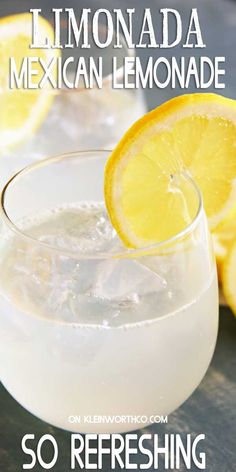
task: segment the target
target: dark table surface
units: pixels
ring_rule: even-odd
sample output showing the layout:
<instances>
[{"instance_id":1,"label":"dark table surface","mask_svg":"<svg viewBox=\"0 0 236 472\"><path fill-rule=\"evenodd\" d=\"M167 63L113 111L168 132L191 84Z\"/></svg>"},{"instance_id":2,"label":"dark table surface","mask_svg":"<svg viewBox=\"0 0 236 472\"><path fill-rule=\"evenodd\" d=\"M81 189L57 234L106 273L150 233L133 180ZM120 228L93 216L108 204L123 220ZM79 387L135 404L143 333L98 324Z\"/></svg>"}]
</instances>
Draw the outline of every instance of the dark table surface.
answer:
<instances>
[{"instance_id":1,"label":"dark table surface","mask_svg":"<svg viewBox=\"0 0 236 472\"><path fill-rule=\"evenodd\" d=\"M157 425L148 427L144 430L140 430L140 435L144 432L159 433L161 437L166 433L180 433L183 439L188 432L194 436L202 433L206 435L204 452L206 452L207 465L206 472L236 472L236 358L235 354L236 346L236 321L228 308L220 308L220 324L218 340L214 356L210 367L200 386L181 408L169 416L167 424ZM52 469L58 472L70 472L70 434L42 422L23 409L7 392L2 385L0 389L0 472L18 472L22 470L22 466L29 458L24 455L21 450L21 440L25 434L34 433L37 440L44 434L52 434L58 443L59 453L58 464ZM107 465L101 470L106 471L111 470L107 461ZM33 470L38 471L44 470L37 465ZM163 462L158 470L165 471ZM191 471L200 470L192 466ZM184 465L180 470L183 471L187 470Z\"/></svg>"}]
</instances>

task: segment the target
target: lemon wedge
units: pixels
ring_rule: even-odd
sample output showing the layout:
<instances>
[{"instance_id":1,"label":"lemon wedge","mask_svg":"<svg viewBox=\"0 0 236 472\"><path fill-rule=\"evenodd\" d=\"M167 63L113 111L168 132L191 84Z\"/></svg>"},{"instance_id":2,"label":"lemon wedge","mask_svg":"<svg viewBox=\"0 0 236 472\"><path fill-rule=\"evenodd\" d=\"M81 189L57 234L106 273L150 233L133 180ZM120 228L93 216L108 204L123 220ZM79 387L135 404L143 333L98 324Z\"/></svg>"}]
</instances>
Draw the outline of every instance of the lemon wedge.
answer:
<instances>
[{"instance_id":1,"label":"lemon wedge","mask_svg":"<svg viewBox=\"0 0 236 472\"><path fill-rule=\"evenodd\" d=\"M198 210L198 202L189 175L194 180L202 192L204 205L209 221L210 228L214 229L222 222L235 203L236 189L236 101L213 94L190 94L177 97L163 104L140 119L128 130L111 155L106 165L104 185L105 202L112 223L125 245L134 248L141 247L170 238L185 228L195 216Z\"/></svg>"},{"instance_id":2,"label":"lemon wedge","mask_svg":"<svg viewBox=\"0 0 236 472\"><path fill-rule=\"evenodd\" d=\"M222 282L222 273L224 269L224 266L226 258L234 240L236 240L236 208L233 209L222 222L218 227L212 234L213 238L214 247L216 258L219 281Z\"/></svg>"},{"instance_id":3,"label":"lemon wedge","mask_svg":"<svg viewBox=\"0 0 236 472\"><path fill-rule=\"evenodd\" d=\"M236 316L236 239L234 241L229 249L226 257L223 263L221 277L222 275L222 284L224 296L227 303Z\"/></svg>"},{"instance_id":4,"label":"lemon wedge","mask_svg":"<svg viewBox=\"0 0 236 472\"><path fill-rule=\"evenodd\" d=\"M26 90L22 88L9 89L9 66L10 56L15 59L17 70L19 71L24 57L35 57L44 59L45 63L49 63L53 58L58 56L59 53L57 49L33 49L29 47L32 41L32 16L26 13L0 18L0 125L0 150L3 152L24 140L37 130L47 114L50 108L54 94L51 89L40 89ZM44 43L47 36L52 42L54 35L53 29L46 19L39 17L39 28L40 40ZM42 67L39 63L35 62L33 68L39 74L32 77L32 82L36 83L41 80L43 73Z\"/></svg>"},{"instance_id":5,"label":"lemon wedge","mask_svg":"<svg viewBox=\"0 0 236 472\"><path fill-rule=\"evenodd\" d=\"M219 283L222 283L222 270L225 259L226 258L228 249L217 234L213 234L213 241L214 251L216 260L218 279Z\"/></svg>"}]
</instances>

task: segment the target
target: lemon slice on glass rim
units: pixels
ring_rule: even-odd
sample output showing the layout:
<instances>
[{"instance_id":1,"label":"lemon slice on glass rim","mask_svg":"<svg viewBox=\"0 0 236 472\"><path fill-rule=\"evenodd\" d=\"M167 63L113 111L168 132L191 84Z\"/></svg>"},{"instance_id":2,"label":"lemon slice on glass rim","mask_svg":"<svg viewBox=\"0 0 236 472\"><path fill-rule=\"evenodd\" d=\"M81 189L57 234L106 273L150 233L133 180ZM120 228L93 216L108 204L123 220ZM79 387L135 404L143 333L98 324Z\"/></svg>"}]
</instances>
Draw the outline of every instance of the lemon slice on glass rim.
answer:
<instances>
[{"instance_id":1,"label":"lemon slice on glass rim","mask_svg":"<svg viewBox=\"0 0 236 472\"><path fill-rule=\"evenodd\" d=\"M236 101L214 94L190 94L177 97L163 104L137 121L126 133L112 153L106 165L104 185L105 201L111 222L125 245L130 248L138 248L148 246L168 239L179 233L190 224L196 214L197 204L192 186L186 176L190 175L200 189L203 197L204 207L208 218L210 229L216 228L235 204L236 190Z\"/></svg>"},{"instance_id":2,"label":"lemon slice on glass rim","mask_svg":"<svg viewBox=\"0 0 236 472\"><path fill-rule=\"evenodd\" d=\"M9 65L10 57L14 57L18 74L24 57L33 57L43 59L47 65L52 59L60 54L59 50L50 48L44 49L34 49L29 47L32 41L32 16L28 13L24 13L6 17L0 18L0 127L0 150L3 151L16 145L24 140L37 130L47 114L50 108L54 95L52 88L34 89L26 90L22 88L9 88ZM53 42L54 35L53 28L46 19L39 17L39 40L44 44L46 36ZM33 62L33 69L37 71L38 75L32 76L32 82L39 83L44 73L42 66L37 62Z\"/></svg>"}]
</instances>

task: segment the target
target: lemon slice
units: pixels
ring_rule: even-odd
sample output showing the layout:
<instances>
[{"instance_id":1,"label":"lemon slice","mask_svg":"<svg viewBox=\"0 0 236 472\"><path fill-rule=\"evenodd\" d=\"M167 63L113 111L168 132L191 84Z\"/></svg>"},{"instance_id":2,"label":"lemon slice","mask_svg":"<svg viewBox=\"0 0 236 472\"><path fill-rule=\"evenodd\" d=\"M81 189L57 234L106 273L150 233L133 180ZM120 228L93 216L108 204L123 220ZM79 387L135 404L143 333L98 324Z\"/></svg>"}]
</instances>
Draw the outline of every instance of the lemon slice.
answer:
<instances>
[{"instance_id":1,"label":"lemon slice","mask_svg":"<svg viewBox=\"0 0 236 472\"><path fill-rule=\"evenodd\" d=\"M236 186L236 102L214 94L191 94L174 98L145 115L128 130L111 155L106 166L104 188L106 204L111 221L126 246L137 248L170 238L186 227L195 216L198 210L198 200L188 176L192 177L201 190L207 215L211 229L215 228L226 216L235 202Z\"/></svg>"},{"instance_id":2,"label":"lemon slice","mask_svg":"<svg viewBox=\"0 0 236 472\"><path fill-rule=\"evenodd\" d=\"M34 132L39 127L49 110L53 97L52 89L38 89L28 90L15 88L9 89L9 65L10 57L14 57L17 69L19 71L24 57L34 57L43 59L48 64L53 58L58 56L59 53L57 49L32 49L29 47L32 41L32 16L27 13L1 18L0 21L0 121L0 150L4 151L24 140ZM39 16L39 39L44 44L46 36L53 42L54 33L52 26L43 18ZM33 69L38 72L38 75L32 76L32 82L39 83L44 73L42 67L39 63L34 62Z\"/></svg>"},{"instance_id":3,"label":"lemon slice","mask_svg":"<svg viewBox=\"0 0 236 472\"><path fill-rule=\"evenodd\" d=\"M236 316L236 239L231 245L223 264L222 269L222 284L224 296L227 303L230 307Z\"/></svg>"}]
</instances>

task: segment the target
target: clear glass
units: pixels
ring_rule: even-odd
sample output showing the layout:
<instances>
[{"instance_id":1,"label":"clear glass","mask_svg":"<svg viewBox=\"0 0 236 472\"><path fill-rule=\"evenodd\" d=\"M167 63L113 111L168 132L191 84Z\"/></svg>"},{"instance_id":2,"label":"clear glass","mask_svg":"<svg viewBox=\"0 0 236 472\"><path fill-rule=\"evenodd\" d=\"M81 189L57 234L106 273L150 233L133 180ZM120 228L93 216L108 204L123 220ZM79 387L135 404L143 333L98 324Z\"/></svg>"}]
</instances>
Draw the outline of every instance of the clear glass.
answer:
<instances>
[{"instance_id":1,"label":"clear glass","mask_svg":"<svg viewBox=\"0 0 236 472\"><path fill-rule=\"evenodd\" d=\"M109 47L104 49L98 48L92 40L92 26L88 24L90 49L74 47L61 49L63 64L68 57L73 57L74 63L68 68L67 75L69 81L73 82L78 61L82 55L88 71L89 60L101 57L103 65L102 72L103 77L102 88L98 88L96 81L91 81L91 88L86 88L86 83L82 78L78 88L68 88L68 84L62 84L62 88L52 89L48 84L39 92L44 104L43 108L36 109L29 128L18 131L19 121L14 124L15 118L22 113L22 100L18 100L13 91L9 89L9 84L1 84L0 93L0 188L15 173L23 167L39 159L63 153L87 149L112 149L117 143L127 129L146 112L146 108L142 90L127 88L113 88L113 78L112 58L116 58L116 82L122 84L124 80L124 57L134 56L134 51L129 49L121 37L122 48L113 48L116 38L115 34ZM26 104L32 102L40 95L38 90L21 89L16 93L23 95ZM66 17L62 16L61 33L62 42L65 41L67 28ZM99 32L100 40L107 35L107 27L99 23ZM15 145L14 136L19 132L19 140ZM6 133L6 123L11 127L11 131ZM4 57L4 62L9 63L9 57ZM53 18L48 17L49 21L54 24ZM14 50L10 53L14 58ZM39 54L36 49L35 55Z\"/></svg>"},{"instance_id":2,"label":"clear glass","mask_svg":"<svg viewBox=\"0 0 236 472\"><path fill-rule=\"evenodd\" d=\"M213 354L218 328L218 291L214 257L201 197L193 181L186 175L199 203L197 214L190 225L172 239L148 248L129 250L124 247L109 222L103 199L104 167L109 151L75 153L46 160L27 168L11 179L2 193L0 253L0 374L2 383L17 401L36 416L56 426L73 431L86 432L125 432L141 426L127 419L131 416L145 415L147 425L152 415L167 415L180 406L191 394L203 378ZM127 416L126 422L88 424L85 415ZM71 423L71 416L80 417L80 423Z\"/></svg>"}]
</instances>

